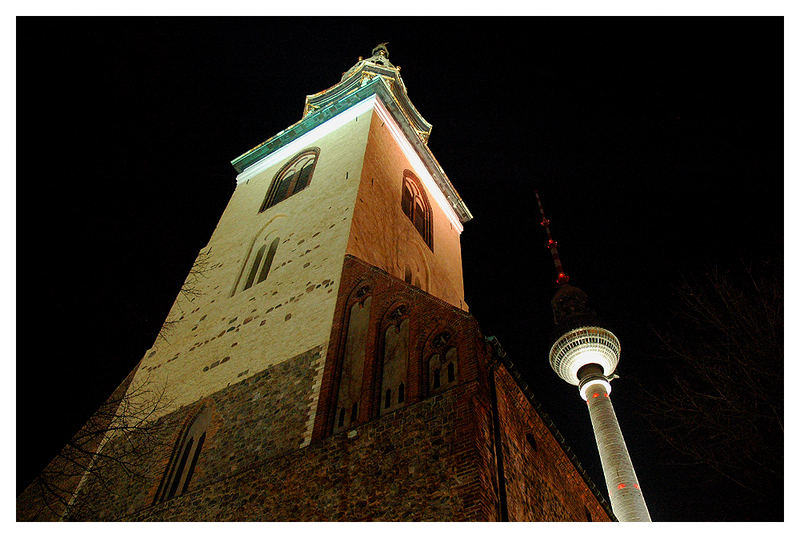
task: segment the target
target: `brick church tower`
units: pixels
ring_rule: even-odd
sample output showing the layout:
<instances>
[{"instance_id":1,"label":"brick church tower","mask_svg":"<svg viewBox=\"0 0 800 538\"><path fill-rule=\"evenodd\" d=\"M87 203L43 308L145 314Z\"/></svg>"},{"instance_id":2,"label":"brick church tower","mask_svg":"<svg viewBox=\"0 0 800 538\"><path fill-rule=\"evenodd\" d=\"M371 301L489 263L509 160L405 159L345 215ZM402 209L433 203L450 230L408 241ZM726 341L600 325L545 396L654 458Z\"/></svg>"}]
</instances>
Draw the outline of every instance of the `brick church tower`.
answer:
<instances>
[{"instance_id":1,"label":"brick church tower","mask_svg":"<svg viewBox=\"0 0 800 538\"><path fill-rule=\"evenodd\" d=\"M187 279L194 293L179 295L168 316L169 337L149 350L110 400L114 412L91 420L92 449L79 473L55 473L58 488L70 492L65 503L33 483L18 499L17 519L118 520L248 520L607 521L614 518L608 505L586 475L495 339L484 337L465 304L459 237L471 214L426 145L431 128L411 103L399 73L380 44L368 59L360 60L332 88L307 97L302 119L233 161L238 184L207 246L197 256L203 278ZM101 428L132 409L145 410L141 428ZM137 456L136 473L124 463L131 452ZM159 394L159 405L151 405L145 395ZM137 430L156 432L138 441ZM57 458L49 467L63 469Z\"/></svg>"}]
</instances>

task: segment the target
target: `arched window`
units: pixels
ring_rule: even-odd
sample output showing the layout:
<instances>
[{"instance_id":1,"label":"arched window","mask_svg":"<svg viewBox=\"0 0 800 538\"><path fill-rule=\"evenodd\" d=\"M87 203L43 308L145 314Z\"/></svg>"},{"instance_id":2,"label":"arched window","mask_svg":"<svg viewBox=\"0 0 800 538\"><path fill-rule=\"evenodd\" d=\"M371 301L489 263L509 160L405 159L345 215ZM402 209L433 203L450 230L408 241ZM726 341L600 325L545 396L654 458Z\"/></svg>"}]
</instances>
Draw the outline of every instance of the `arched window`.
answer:
<instances>
[{"instance_id":1,"label":"arched window","mask_svg":"<svg viewBox=\"0 0 800 538\"><path fill-rule=\"evenodd\" d=\"M427 245L433 250L433 232L431 208L424 190L416 177L410 170L405 170L404 175L402 188L401 207Z\"/></svg>"},{"instance_id":2,"label":"arched window","mask_svg":"<svg viewBox=\"0 0 800 538\"><path fill-rule=\"evenodd\" d=\"M270 244L266 257L261 265L261 267L256 284L263 282L266 278L268 274L272 264L279 242L280 238L276 236Z\"/></svg>"},{"instance_id":3,"label":"arched window","mask_svg":"<svg viewBox=\"0 0 800 538\"><path fill-rule=\"evenodd\" d=\"M197 415L177 441L170 461L163 477L155 498L154 503L167 500L177 495L183 494L188 488L206 437L206 431L211 415L209 408L204 407Z\"/></svg>"},{"instance_id":4,"label":"arched window","mask_svg":"<svg viewBox=\"0 0 800 538\"><path fill-rule=\"evenodd\" d=\"M264 242L255 241L247 259L238 280L240 280L245 273L247 275L241 291L247 290L255 284L259 284L267 278L277 249L280 242L280 237L274 237L267 248L267 242L269 238L269 234L264 238ZM237 280L237 285L232 294L235 292L239 285Z\"/></svg>"},{"instance_id":5,"label":"arched window","mask_svg":"<svg viewBox=\"0 0 800 538\"><path fill-rule=\"evenodd\" d=\"M361 398L366 354L367 336L369 327L370 309L372 297L369 293L369 287L364 286L356 292L356 299L350 307L344 346L336 406L336 421L333 428L334 433L353 427L358 421L358 404Z\"/></svg>"},{"instance_id":6,"label":"arched window","mask_svg":"<svg viewBox=\"0 0 800 538\"><path fill-rule=\"evenodd\" d=\"M261 245L252 262L248 277L246 281L243 289L245 290L251 287L254 281L257 272L261 264L266 245Z\"/></svg>"},{"instance_id":7,"label":"arched window","mask_svg":"<svg viewBox=\"0 0 800 538\"><path fill-rule=\"evenodd\" d=\"M279 171L273 179L259 212L262 212L307 187L311 180L319 155L319 148L309 148L296 155L285 165Z\"/></svg>"},{"instance_id":8,"label":"arched window","mask_svg":"<svg viewBox=\"0 0 800 538\"><path fill-rule=\"evenodd\" d=\"M429 392L433 394L441 391L453 385L457 380L457 352L455 347L450 347L444 354L444 359L439 352L431 356L428 363L429 381Z\"/></svg>"},{"instance_id":9,"label":"arched window","mask_svg":"<svg viewBox=\"0 0 800 538\"><path fill-rule=\"evenodd\" d=\"M380 411L383 415L407 404L406 388L408 371L409 343L409 331L410 327L406 306L399 306L389 315L390 325L384 330L383 347L383 357L381 383L381 393L383 397L383 404Z\"/></svg>"}]
</instances>

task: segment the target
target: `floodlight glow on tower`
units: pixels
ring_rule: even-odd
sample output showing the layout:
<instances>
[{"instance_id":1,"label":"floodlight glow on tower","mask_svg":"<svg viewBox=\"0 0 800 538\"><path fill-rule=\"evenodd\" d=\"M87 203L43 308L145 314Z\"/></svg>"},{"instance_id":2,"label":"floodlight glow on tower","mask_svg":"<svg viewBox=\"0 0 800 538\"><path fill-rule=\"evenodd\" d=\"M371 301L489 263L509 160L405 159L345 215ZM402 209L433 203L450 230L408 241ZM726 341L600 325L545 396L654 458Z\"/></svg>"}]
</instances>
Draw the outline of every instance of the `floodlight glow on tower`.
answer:
<instances>
[{"instance_id":1,"label":"floodlight glow on tower","mask_svg":"<svg viewBox=\"0 0 800 538\"><path fill-rule=\"evenodd\" d=\"M587 404L613 511L619 521L650 521L650 516L610 399L611 381L617 377L614 373L620 358L620 342L612 332L600 326L595 313L588 308L588 297L581 289L568 284L569 277L564 270L557 249L557 242L553 239L538 192L536 196L542 218L541 224L545 229L548 241L547 247L551 253L556 271L556 283L559 287L551 301L557 333L549 354L550 365L557 375L567 382L578 387L581 397Z\"/></svg>"}]
</instances>

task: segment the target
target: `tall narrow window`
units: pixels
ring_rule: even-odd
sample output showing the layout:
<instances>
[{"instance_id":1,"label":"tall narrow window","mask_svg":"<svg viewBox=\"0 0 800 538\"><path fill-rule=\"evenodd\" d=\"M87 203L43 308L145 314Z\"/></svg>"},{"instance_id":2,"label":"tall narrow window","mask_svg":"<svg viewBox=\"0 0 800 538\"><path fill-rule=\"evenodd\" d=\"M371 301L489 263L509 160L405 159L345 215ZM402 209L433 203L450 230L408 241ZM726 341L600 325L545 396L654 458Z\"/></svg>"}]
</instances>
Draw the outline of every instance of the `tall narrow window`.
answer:
<instances>
[{"instance_id":1,"label":"tall narrow window","mask_svg":"<svg viewBox=\"0 0 800 538\"><path fill-rule=\"evenodd\" d=\"M433 232L431 208L424 190L416 177L410 170L405 170L402 187L401 207L427 245L433 250Z\"/></svg>"},{"instance_id":2,"label":"tall narrow window","mask_svg":"<svg viewBox=\"0 0 800 538\"><path fill-rule=\"evenodd\" d=\"M285 165L279 171L273 179L259 212L262 212L307 187L312 178L319 154L319 148L309 148L296 155Z\"/></svg>"},{"instance_id":3,"label":"tall narrow window","mask_svg":"<svg viewBox=\"0 0 800 538\"><path fill-rule=\"evenodd\" d=\"M389 412L405 405L406 396L405 391L405 384L407 380L409 349L409 320L406 316L406 307L400 306L390 316L392 323L384 331L384 342L382 374L382 381L381 385L385 400L382 412ZM391 391L393 387L397 387L398 397L394 398Z\"/></svg>"},{"instance_id":4,"label":"tall narrow window","mask_svg":"<svg viewBox=\"0 0 800 538\"><path fill-rule=\"evenodd\" d=\"M268 274L272 264L278 245L279 241L279 237L276 237L271 243L265 259L258 277L257 284L265 280Z\"/></svg>"},{"instance_id":5,"label":"tall narrow window","mask_svg":"<svg viewBox=\"0 0 800 538\"><path fill-rule=\"evenodd\" d=\"M249 255L245 262L236 285L231 295L236 293L237 289L243 291L266 280L272 265L278 246L280 242L280 238L267 233L266 235L259 235L254 242ZM241 278L246 275L243 286L240 284ZM266 242L269 241L270 237L274 237L271 241L268 248Z\"/></svg>"},{"instance_id":6,"label":"tall narrow window","mask_svg":"<svg viewBox=\"0 0 800 538\"><path fill-rule=\"evenodd\" d=\"M193 474L194 470L205 440L206 434L205 431L199 439L197 445L196 449L194 451L194 455L190 464L184 484L182 489L181 494L187 490Z\"/></svg>"},{"instance_id":7,"label":"tall narrow window","mask_svg":"<svg viewBox=\"0 0 800 538\"><path fill-rule=\"evenodd\" d=\"M431 356L428 363L429 381L429 392L435 393L453 385L457 380L457 373L458 369L457 362L457 352L455 347L448 347L444 353L444 360L439 352Z\"/></svg>"},{"instance_id":8,"label":"tall narrow window","mask_svg":"<svg viewBox=\"0 0 800 538\"><path fill-rule=\"evenodd\" d=\"M366 354L367 336L369 327L370 309L372 297L368 295L369 288L363 287L357 293L358 298L351 306L349 310L349 319L346 330L339 382L336 408L341 410L337 421L333 427L333 432L337 433L355 425L358 420L358 405L361 398L364 373L364 365Z\"/></svg>"},{"instance_id":9,"label":"tall narrow window","mask_svg":"<svg viewBox=\"0 0 800 538\"><path fill-rule=\"evenodd\" d=\"M177 469L175 475L177 477L182 477L184 469L191 451L194 441L193 439L189 439L187 444L184 450ZM167 500L175 495L177 488L179 484L179 480L173 480L168 493Z\"/></svg>"},{"instance_id":10,"label":"tall narrow window","mask_svg":"<svg viewBox=\"0 0 800 538\"><path fill-rule=\"evenodd\" d=\"M412 215L412 206L414 198L414 193L411 186L410 182L404 180L402 190L402 196L401 205L403 212L407 215Z\"/></svg>"},{"instance_id":11,"label":"tall narrow window","mask_svg":"<svg viewBox=\"0 0 800 538\"><path fill-rule=\"evenodd\" d=\"M457 373L457 368L458 358L457 351L455 347L450 347L445 353L445 363L447 371L447 384L450 385L456 381Z\"/></svg>"},{"instance_id":12,"label":"tall narrow window","mask_svg":"<svg viewBox=\"0 0 800 538\"><path fill-rule=\"evenodd\" d=\"M160 486L154 499L154 503L167 500L177 495L183 494L188 488L196 467L206 436L206 430L211 416L209 408L203 408L189 425L179 438L173 451L173 455L162 478Z\"/></svg>"},{"instance_id":13,"label":"tall narrow window","mask_svg":"<svg viewBox=\"0 0 800 538\"><path fill-rule=\"evenodd\" d=\"M249 289L252 285L262 260L266 245L262 245L257 252L252 264L251 268L244 286L244 290Z\"/></svg>"}]
</instances>

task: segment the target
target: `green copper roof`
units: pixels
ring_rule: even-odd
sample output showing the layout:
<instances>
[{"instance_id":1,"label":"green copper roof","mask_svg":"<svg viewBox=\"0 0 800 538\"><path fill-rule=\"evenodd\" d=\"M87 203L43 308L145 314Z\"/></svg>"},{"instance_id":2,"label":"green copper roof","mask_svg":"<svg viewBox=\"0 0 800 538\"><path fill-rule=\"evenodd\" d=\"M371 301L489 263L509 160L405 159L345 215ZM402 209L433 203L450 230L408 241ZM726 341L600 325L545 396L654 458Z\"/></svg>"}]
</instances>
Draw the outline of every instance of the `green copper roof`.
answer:
<instances>
[{"instance_id":1,"label":"green copper roof","mask_svg":"<svg viewBox=\"0 0 800 538\"><path fill-rule=\"evenodd\" d=\"M395 120L462 223L472 219L471 214L428 148L426 143L432 127L419 113L408 98L397 67L375 63L370 59L362 60L344 74L340 82L327 90L307 97L303 119L230 162L239 173L311 130L371 96L376 95Z\"/></svg>"}]
</instances>

